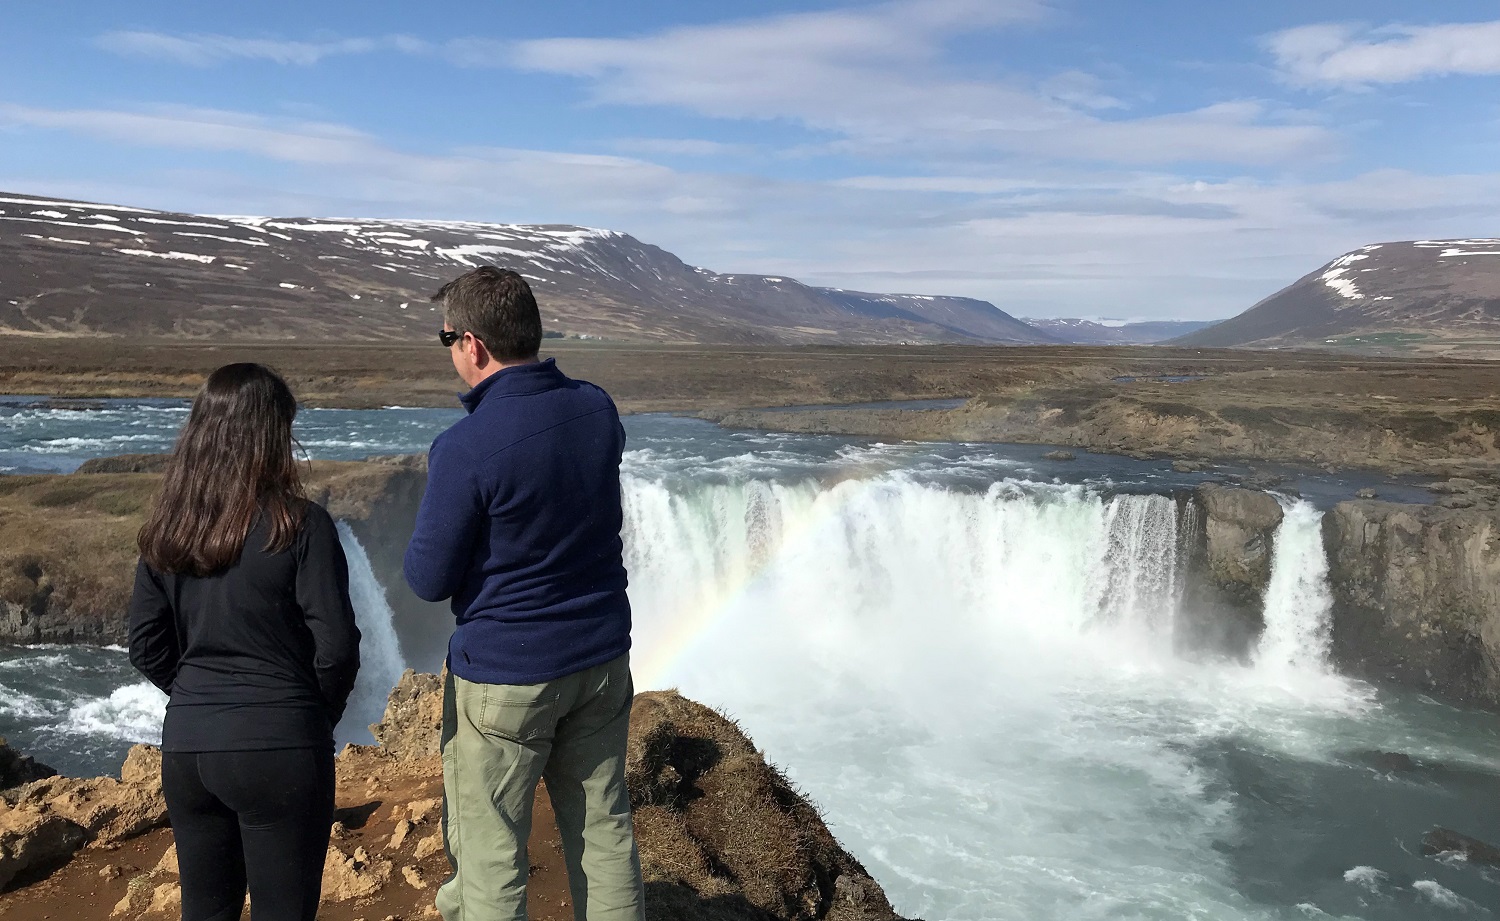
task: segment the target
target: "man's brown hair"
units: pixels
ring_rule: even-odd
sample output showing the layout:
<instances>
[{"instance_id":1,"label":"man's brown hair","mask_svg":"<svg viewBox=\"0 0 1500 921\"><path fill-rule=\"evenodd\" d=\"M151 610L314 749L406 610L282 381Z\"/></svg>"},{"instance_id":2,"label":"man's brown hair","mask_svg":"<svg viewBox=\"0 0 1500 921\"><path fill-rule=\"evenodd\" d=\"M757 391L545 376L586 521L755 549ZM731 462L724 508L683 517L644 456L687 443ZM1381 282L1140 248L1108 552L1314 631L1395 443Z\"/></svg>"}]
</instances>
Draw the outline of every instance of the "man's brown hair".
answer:
<instances>
[{"instance_id":1,"label":"man's brown hair","mask_svg":"<svg viewBox=\"0 0 1500 921\"><path fill-rule=\"evenodd\" d=\"M513 361L533 358L538 354L542 339L542 327L537 303L527 281L517 272L492 266L481 266L443 285L431 300L443 303L446 321L457 332L468 332L481 341L493 357L501 361Z\"/></svg>"}]
</instances>

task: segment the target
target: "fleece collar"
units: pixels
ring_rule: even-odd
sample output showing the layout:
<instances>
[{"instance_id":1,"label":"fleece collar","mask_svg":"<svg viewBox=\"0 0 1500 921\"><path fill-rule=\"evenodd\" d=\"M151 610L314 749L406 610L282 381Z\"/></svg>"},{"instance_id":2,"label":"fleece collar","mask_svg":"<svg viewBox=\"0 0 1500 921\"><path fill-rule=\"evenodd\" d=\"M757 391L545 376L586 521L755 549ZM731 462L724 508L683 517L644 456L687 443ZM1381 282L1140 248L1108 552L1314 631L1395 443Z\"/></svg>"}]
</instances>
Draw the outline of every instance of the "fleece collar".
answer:
<instances>
[{"instance_id":1,"label":"fleece collar","mask_svg":"<svg viewBox=\"0 0 1500 921\"><path fill-rule=\"evenodd\" d=\"M484 399L492 395L499 397L532 394L554 389L562 384L566 377L557 368L553 357L544 361L505 368L486 378L465 394L459 394L459 399L469 413L473 413Z\"/></svg>"}]
</instances>

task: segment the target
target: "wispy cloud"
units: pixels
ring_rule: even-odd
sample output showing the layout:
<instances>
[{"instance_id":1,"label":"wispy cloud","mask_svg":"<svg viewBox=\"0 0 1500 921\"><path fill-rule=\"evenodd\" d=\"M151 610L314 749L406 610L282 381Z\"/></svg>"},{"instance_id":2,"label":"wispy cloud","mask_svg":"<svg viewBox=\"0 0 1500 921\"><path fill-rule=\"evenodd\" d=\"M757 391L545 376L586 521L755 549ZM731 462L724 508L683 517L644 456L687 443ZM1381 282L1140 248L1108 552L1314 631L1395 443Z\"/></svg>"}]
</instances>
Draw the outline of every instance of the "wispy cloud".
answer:
<instances>
[{"instance_id":1,"label":"wispy cloud","mask_svg":"<svg viewBox=\"0 0 1500 921\"><path fill-rule=\"evenodd\" d=\"M1500 75L1500 21L1419 26L1394 25L1372 30L1343 24L1316 24L1286 30L1268 37L1267 44L1284 76L1296 84L1353 86L1398 83L1429 77L1452 75Z\"/></svg>"},{"instance_id":2,"label":"wispy cloud","mask_svg":"<svg viewBox=\"0 0 1500 921\"><path fill-rule=\"evenodd\" d=\"M903 0L868 8L785 15L702 26L683 27L635 38L557 38L520 42L491 58L512 67L573 76L587 82L596 103L670 107L720 119L789 120L842 139L845 152L994 151L1099 162L1163 163L1196 161L1268 163L1327 152L1334 146L1332 136L1317 125L1279 125L1263 107L1248 101L1153 117L1102 119L1097 111L1122 107L1087 74L1069 72L1029 88L1023 82L962 79L941 65L948 42L982 29L999 29L1044 20L1048 8L1027 0Z\"/></svg>"},{"instance_id":3,"label":"wispy cloud","mask_svg":"<svg viewBox=\"0 0 1500 921\"><path fill-rule=\"evenodd\" d=\"M372 38L364 37L345 38L322 41L301 41L206 34L173 35L147 31L113 31L99 36L95 41L98 46L115 54L161 59L193 66L205 67L233 60L258 60L287 65L311 66L329 57L367 54L390 51L412 54L430 53L434 48L430 43L408 36L396 35Z\"/></svg>"},{"instance_id":4,"label":"wispy cloud","mask_svg":"<svg viewBox=\"0 0 1500 921\"><path fill-rule=\"evenodd\" d=\"M201 151L190 173L163 173L153 166L138 177L136 191L88 189L90 194L150 206L242 213L273 206L291 213L589 223L624 230L709 268L785 275L842 287L971 295L991 299L1004 308L1037 316L1109 311L1148 316L1226 317L1340 252L1377 240L1472 233L1472 224L1500 194L1500 176L1429 177L1391 170L1324 185L1246 179L1208 184L1168 173L1053 167L1043 172L941 173L804 181L680 169L629 156L492 147L413 151L344 125L201 109L56 109L0 104L0 130L65 132L82 144L146 149L168 149ZM76 196L84 189L32 180L19 189ZM257 181L245 170L245 156L280 165Z\"/></svg>"},{"instance_id":5,"label":"wispy cloud","mask_svg":"<svg viewBox=\"0 0 1500 921\"><path fill-rule=\"evenodd\" d=\"M697 157L713 157L744 154L753 150L747 145L735 144L695 138L622 138L613 142L614 148L632 153L648 155Z\"/></svg>"}]
</instances>

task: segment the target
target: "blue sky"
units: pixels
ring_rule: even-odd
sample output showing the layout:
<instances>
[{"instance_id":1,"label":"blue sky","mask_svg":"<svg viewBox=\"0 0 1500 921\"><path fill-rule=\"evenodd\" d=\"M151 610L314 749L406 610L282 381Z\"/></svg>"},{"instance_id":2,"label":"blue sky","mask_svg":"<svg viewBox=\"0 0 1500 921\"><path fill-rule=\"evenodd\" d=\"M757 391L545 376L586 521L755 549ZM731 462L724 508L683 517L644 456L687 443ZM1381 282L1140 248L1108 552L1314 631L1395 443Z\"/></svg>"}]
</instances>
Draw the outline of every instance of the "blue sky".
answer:
<instances>
[{"instance_id":1,"label":"blue sky","mask_svg":"<svg viewBox=\"0 0 1500 921\"><path fill-rule=\"evenodd\" d=\"M1485 2L1208 3L1185 0L895 0L881 3L505 2L203 4L146 2L0 5L0 189L195 212L313 216L419 217L580 224L622 230L713 270L775 274L854 289L982 296L1015 315L1206 319L1232 315L1342 252L1375 241L1500 234L1500 4Z\"/></svg>"}]
</instances>

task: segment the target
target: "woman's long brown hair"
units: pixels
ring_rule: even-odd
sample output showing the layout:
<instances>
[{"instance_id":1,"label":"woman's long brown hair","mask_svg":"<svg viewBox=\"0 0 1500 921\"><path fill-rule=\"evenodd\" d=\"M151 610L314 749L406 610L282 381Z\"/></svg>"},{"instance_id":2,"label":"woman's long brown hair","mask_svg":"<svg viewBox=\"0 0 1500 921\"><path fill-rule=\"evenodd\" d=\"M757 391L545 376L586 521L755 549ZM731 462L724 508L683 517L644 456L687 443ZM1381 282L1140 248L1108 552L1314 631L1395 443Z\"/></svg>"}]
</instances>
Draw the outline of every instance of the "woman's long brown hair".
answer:
<instances>
[{"instance_id":1,"label":"woman's long brown hair","mask_svg":"<svg viewBox=\"0 0 1500 921\"><path fill-rule=\"evenodd\" d=\"M289 548L301 526L306 501L293 451L292 424L296 411L295 399L285 381L273 370L250 362L225 365L211 374L194 400L188 420L181 431L154 506L137 539L145 561L157 571L206 576L235 564L259 515L264 515L270 528L266 552L279 552Z\"/></svg>"}]
</instances>

